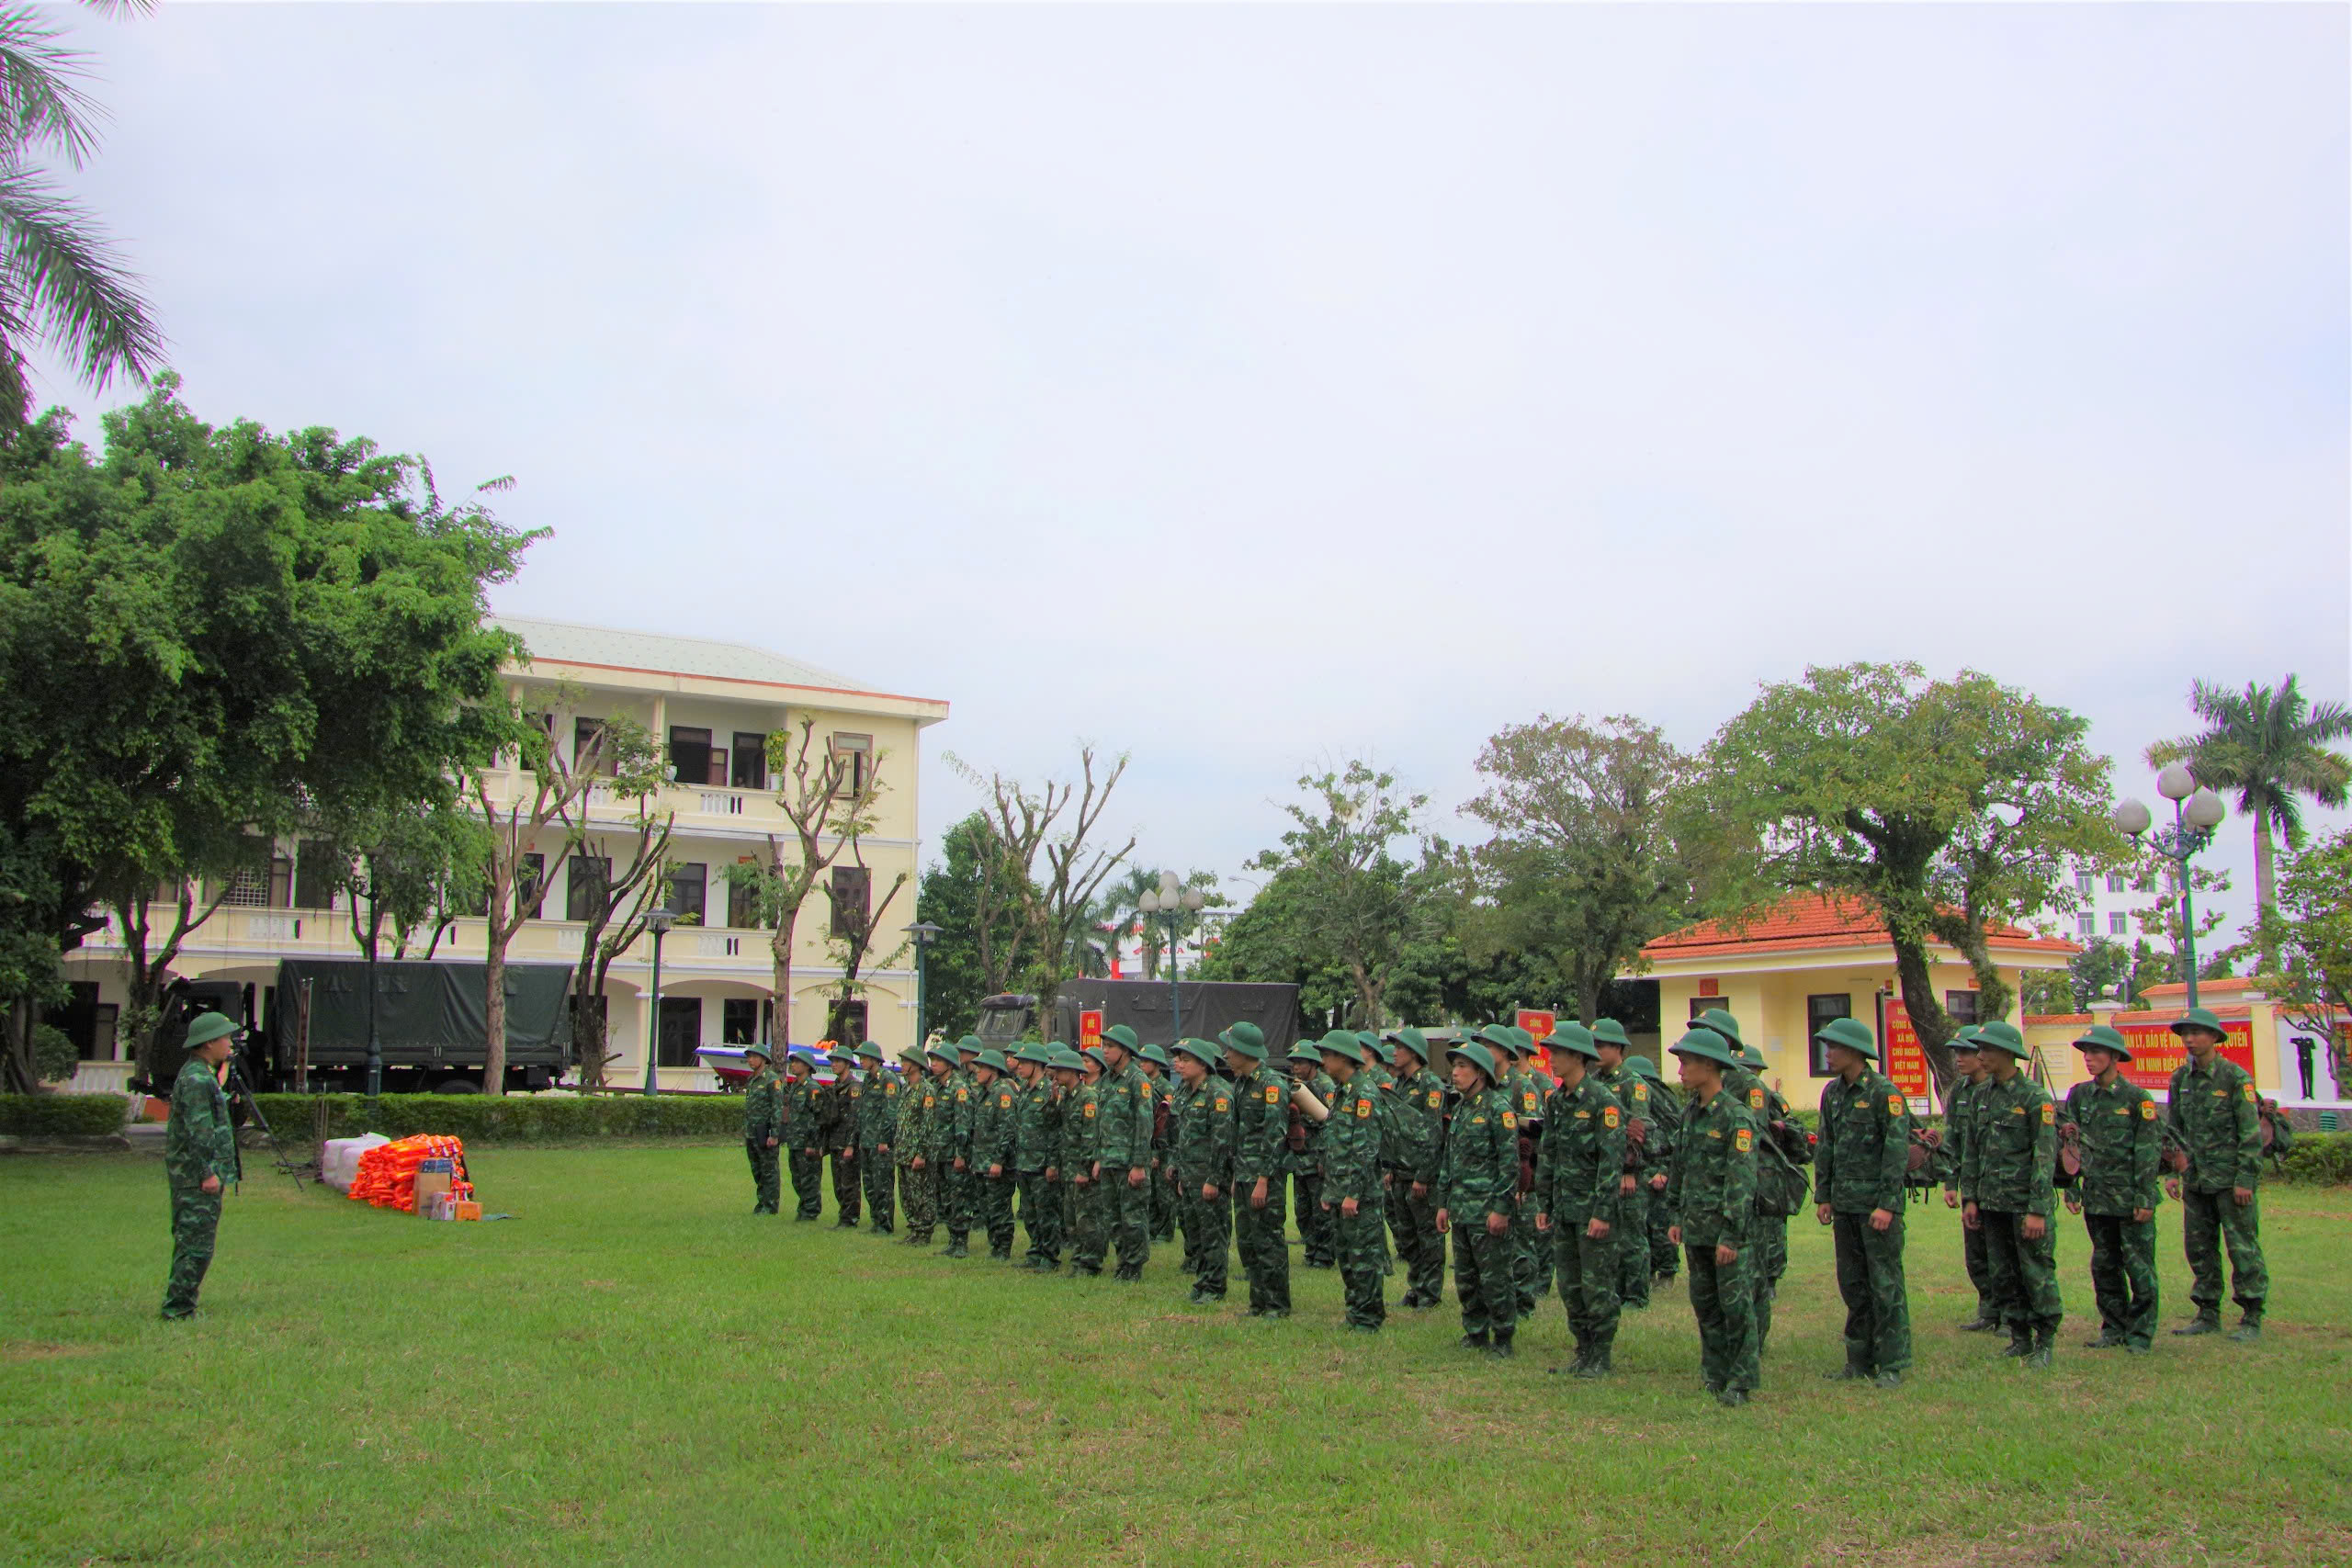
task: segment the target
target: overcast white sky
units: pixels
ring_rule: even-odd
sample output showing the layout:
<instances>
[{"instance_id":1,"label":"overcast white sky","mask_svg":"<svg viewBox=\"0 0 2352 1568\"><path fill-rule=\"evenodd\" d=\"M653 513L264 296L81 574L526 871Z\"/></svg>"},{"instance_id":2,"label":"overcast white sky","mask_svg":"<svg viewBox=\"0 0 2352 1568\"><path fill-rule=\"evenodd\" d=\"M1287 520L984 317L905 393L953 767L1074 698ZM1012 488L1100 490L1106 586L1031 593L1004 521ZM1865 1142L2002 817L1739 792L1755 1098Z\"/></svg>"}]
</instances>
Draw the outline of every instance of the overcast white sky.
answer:
<instances>
[{"instance_id":1,"label":"overcast white sky","mask_svg":"<svg viewBox=\"0 0 2352 1568\"><path fill-rule=\"evenodd\" d=\"M2347 12L2342 6L1371 9L170 6L143 21L79 20L116 119L101 160L77 181L144 272L199 412L338 428L430 456L446 483L514 473L503 516L552 530L500 609L756 642L955 705L925 746L922 818L929 840L971 804L939 752L1029 775L1066 764L1081 735L1135 758L1116 816L1143 833L1145 863L1232 868L1279 833L1278 800L1305 764L1369 751L1425 792L1449 831L1483 736L1541 711L1641 714L1695 746L1766 682L1859 657L1979 668L2080 712L2144 796L2143 744L2186 728L2188 682L2301 675L2316 696L2346 697L2352 660ZM52 397L94 413L101 400L52 380Z\"/></svg>"}]
</instances>

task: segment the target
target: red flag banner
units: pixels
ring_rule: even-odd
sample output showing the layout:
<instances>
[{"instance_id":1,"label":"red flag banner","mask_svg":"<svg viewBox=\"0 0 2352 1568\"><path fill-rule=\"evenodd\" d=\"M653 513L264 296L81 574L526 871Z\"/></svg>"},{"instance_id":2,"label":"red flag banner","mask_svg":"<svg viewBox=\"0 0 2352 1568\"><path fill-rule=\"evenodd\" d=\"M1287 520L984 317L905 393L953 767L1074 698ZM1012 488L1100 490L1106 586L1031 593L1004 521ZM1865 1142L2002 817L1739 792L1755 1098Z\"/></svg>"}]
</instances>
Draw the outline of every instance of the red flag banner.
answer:
<instances>
[{"instance_id":1,"label":"red flag banner","mask_svg":"<svg viewBox=\"0 0 2352 1568\"><path fill-rule=\"evenodd\" d=\"M1923 1047L1901 998L1890 996L1885 998L1885 1029L1883 1043L1883 1071L1907 1098L1920 1100L1929 1095L1930 1076Z\"/></svg>"},{"instance_id":2,"label":"red flag banner","mask_svg":"<svg viewBox=\"0 0 2352 1568\"><path fill-rule=\"evenodd\" d=\"M2132 1051L2132 1059L2120 1066L2120 1076L2135 1085L2158 1092L2167 1090L2171 1074L2188 1061L2185 1048L2167 1022L2116 1025ZM2225 1037L2219 1054L2253 1076L2255 1070L2251 1021L2224 1021Z\"/></svg>"}]
</instances>

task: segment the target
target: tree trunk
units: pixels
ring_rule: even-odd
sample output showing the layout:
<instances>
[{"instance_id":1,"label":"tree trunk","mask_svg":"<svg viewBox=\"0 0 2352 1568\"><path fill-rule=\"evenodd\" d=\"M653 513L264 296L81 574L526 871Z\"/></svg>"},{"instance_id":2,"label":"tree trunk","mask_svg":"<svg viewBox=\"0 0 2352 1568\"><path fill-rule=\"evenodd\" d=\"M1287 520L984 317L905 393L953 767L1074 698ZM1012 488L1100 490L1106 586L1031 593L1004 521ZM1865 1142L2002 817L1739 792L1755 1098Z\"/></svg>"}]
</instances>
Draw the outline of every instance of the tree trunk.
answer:
<instances>
[{"instance_id":1,"label":"tree trunk","mask_svg":"<svg viewBox=\"0 0 2352 1568\"><path fill-rule=\"evenodd\" d=\"M2267 802L2258 799L2256 807L2254 827L2255 867L2258 918L2274 910L2276 907L2273 859L2273 837Z\"/></svg>"},{"instance_id":2,"label":"tree trunk","mask_svg":"<svg viewBox=\"0 0 2352 1568\"><path fill-rule=\"evenodd\" d=\"M511 938L499 913L493 901L493 916L487 928L485 948L485 1051L483 1093L503 1095L506 1054L506 1000L503 987L507 949Z\"/></svg>"},{"instance_id":3,"label":"tree trunk","mask_svg":"<svg viewBox=\"0 0 2352 1568\"><path fill-rule=\"evenodd\" d=\"M783 916L772 939L775 1043L782 1050L791 1046L792 951L797 915L797 906Z\"/></svg>"},{"instance_id":4,"label":"tree trunk","mask_svg":"<svg viewBox=\"0 0 2352 1568\"><path fill-rule=\"evenodd\" d=\"M1939 1101L1946 1097L1956 1075L1948 1044L1956 1029L1933 989L1931 968L1925 942L1917 936L1897 931L1892 939L1904 1002L1931 1074Z\"/></svg>"}]
</instances>

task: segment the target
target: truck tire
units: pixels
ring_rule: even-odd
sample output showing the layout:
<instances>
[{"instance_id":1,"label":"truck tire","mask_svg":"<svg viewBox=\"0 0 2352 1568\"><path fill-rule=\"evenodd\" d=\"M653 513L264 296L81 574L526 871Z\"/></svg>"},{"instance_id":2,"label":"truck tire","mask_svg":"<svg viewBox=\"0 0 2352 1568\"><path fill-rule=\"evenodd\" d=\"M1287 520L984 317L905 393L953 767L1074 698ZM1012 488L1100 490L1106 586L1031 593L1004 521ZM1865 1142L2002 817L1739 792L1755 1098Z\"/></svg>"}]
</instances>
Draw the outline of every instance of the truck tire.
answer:
<instances>
[{"instance_id":1,"label":"truck tire","mask_svg":"<svg viewBox=\"0 0 2352 1568\"><path fill-rule=\"evenodd\" d=\"M447 1079L435 1086L434 1092L441 1094L476 1094L481 1092L480 1085L469 1078L459 1077Z\"/></svg>"}]
</instances>

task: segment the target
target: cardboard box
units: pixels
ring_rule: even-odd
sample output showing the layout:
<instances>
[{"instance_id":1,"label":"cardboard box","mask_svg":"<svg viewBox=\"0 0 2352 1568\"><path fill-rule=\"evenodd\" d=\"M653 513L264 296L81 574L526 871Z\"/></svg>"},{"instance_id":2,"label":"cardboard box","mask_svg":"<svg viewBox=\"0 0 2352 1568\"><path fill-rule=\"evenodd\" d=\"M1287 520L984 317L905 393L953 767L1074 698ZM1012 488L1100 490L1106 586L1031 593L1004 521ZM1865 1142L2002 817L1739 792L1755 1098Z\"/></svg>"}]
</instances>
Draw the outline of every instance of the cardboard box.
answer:
<instances>
[{"instance_id":1,"label":"cardboard box","mask_svg":"<svg viewBox=\"0 0 2352 1568\"><path fill-rule=\"evenodd\" d=\"M417 1213L421 1215L427 1215L429 1201L435 1198L447 1199L453 1179L449 1172L420 1169L414 1179L413 1190Z\"/></svg>"},{"instance_id":2,"label":"cardboard box","mask_svg":"<svg viewBox=\"0 0 2352 1568\"><path fill-rule=\"evenodd\" d=\"M479 1222L481 1217L481 1207L478 1201L470 1200L458 1200L455 1205L455 1218L459 1221L469 1221Z\"/></svg>"}]
</instances>

